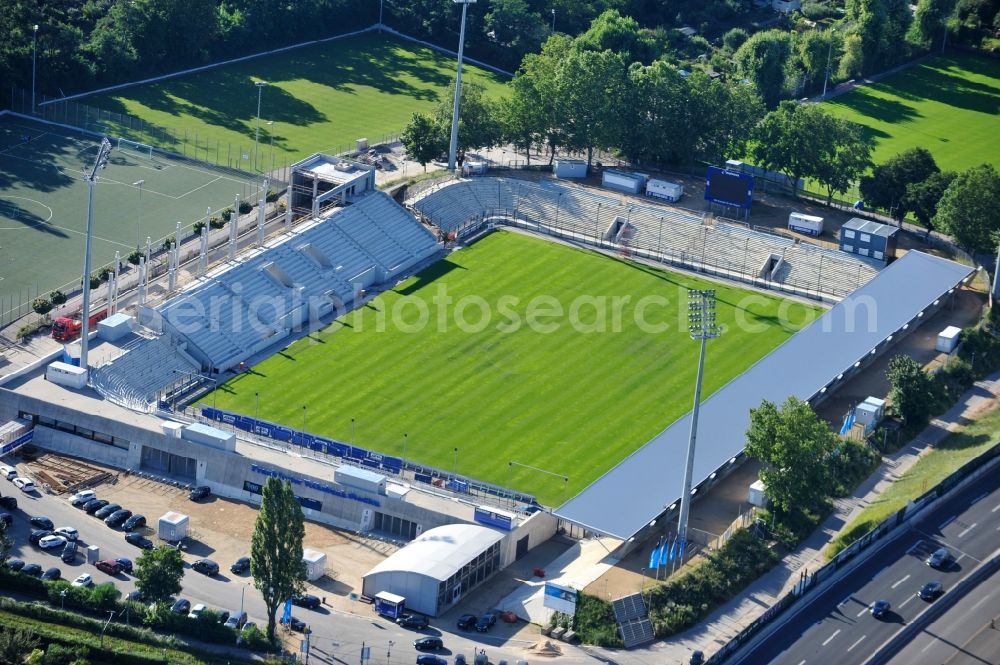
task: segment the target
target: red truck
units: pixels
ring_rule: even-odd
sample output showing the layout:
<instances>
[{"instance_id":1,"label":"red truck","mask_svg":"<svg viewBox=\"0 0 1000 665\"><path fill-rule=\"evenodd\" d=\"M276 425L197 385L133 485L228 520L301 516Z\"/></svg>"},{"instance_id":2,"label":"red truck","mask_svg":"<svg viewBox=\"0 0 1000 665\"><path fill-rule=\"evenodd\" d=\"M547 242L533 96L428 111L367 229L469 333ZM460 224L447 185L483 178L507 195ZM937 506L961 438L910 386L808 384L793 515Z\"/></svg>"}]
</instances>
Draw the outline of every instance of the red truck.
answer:
<instances>
[{"instance_id":1,"label":"red truck","mask_svg":"<svg viewBox=\"0 0 1000 665\"><path fill-rule=\"evenodd\" d=\"M71 341L81 334L82 328L82 321L79 313L72 316L60 316L55 319L52 324L52 338L58 341L65 342ZM93 330L97 323L106 318L108 314L106 308L92 314L89 318L89 329Z\"/></svg>"}]
</instances>

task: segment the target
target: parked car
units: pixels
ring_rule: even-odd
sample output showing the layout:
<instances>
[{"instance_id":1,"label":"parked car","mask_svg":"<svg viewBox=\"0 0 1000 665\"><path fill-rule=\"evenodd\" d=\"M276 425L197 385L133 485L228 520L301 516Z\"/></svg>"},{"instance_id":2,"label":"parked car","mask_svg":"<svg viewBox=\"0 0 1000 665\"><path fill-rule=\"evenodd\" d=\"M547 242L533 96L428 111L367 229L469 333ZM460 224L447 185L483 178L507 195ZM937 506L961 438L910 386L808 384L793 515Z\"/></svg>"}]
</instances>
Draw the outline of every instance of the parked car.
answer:
<instances>
[{"instance_id":1,"label":"parked car","mask_svg":"<svg viewBox=\"0 0 1000 665\"><path fill-rule=\"evenodd\" d=\"M0 476L2 476L8 480L14 480L17 476L17 471L14 466L6 465L0 465Z\"/></svg>"},{"instance_id":2,"label":"parked car","mask_svg":"<svg viewBox=\"0 0 1000 665\"><path fill-rule=\"evenodd\" d=\"M293 631L300 632L304 632L306 626L305 622L293 616L291 616L288 624L289 628Z\"/></svg>"},{"instance_id":3,"label":"parked car","mask_svg":"<svg viewBox=\"0 0 1000 665\"><path fill-rule=\"evenodd\" d=\"M101 560L95 563L95 567L102 572L112 576L117 575L122 572L122 568L118 561L111 559L106 560Z\"/></svg>"},{"instance_id":4,"label":"parked car","mask_svg":"<svg viewBox=\"0 0 1000 665\"><path fill-rule=\"evenodd\" d=\"M320 598L311 594L303 594L301 595L297 595L292 597L293 604L307 609L317 609L321 604Z\"/></svg>"},{"instance_id":5,"label":"parked car","mask_svg":"<svg viewBox=\"0 0 1000 665\"><path fill-rule=\"evenodd\" d=\"M35 485L31 479L20 477L18 477L13 480L14 485L26 493L30 493L35 491Z\"/></svg>"},{"instance_id":6,"label":"parked car","mask_svg":"<svg viewBox=\"0 0 1000 665\"><path fill-rule=\"evenodd\" d=\"M230 611L218 609L220 610L216 610L217 618L217 622L221 624L225 624L228 620L230 615Z\"/></svg>"},{"instance_id":7,"label":"parked car","mask_svg":"<svg viewBox=\"0 0 1000 665\"><path fill-rule=\"evenodd\" d=\"M15 497L4 496L0 496L0 508L7 510L16 510L18 505Z\"/></svg>"},{"instance_id":8,"label":"parked car","mask_svg":"<svg viewBox=\"0 0 1000 665\"><path fill-rule=\"evenodd\" d=\"M241 557L234 562L230 567L230 571L235 574L241 574L250 570L250 557Z\"/></svg>"},{"instance_id":9,"label":"parked car","mask_svg":"<svg viewBox=\"0 0 1000 665\"><path fill-rule=\"evenodd\" d=\"M31 532L28 539L30 544L37 545L42 538L52 535L52 531L47 530L43 529L38 529Z\"/></svg>"},{"instance_id":10,"label":"parked car","mask_svg":"<svg viewBox=\"0 0 1000 665\"><path fill-rule=\"evenodd\" d=\"M201 559L192 564L192 569L205 575L210 577L218 574L219 570L218 564L212 560L208 559Z\"/></svg>"},{"instance_id":11,"label":"parked car","mask_svg":"<svg viewBox=\"0 0 1000 665\"><path fill-rule=\"evenodd\" d=\"M930 567L937 569L945 569L951 564L953 557L950 551L946 548L942 547L937 550L929 556L926 562Z\"/></svg>"},{"instance_id":12,"label":"parked car","mask_svg":"<svg viewBox=\"0 0 1000 665\"><path fill-rule=\"evenodd\" d=\"M13 571L19 571L23 569L25 565L25 561L18 559L8 559L6 562L6 566Z\"/></svg>"},{"instance_id":13,"label":"parked car","mask_svg":"<svg viewBox=\"0 0 1000 665\"><path fill-rule=\"evenodd\" d=\"M130 517L122 524L122 528L127 531L133 531L146 526L146 517L140 514L135 514Z\"/></svg>"},{"instance_id":14,"label":"parked car","mask_svg":"<svg viewBox=\"0 0 1000 665\"><path fill-rule=\"evenodd\" d=\"M98 510L103 508L108 505L109 502L107 500L99 499L92 499L83 505L83 510L88 514L94 514Z\"/></svg>"},{"instance_id":15,"label":"parked car","mask_svg":"<svg viewBox=\"0 0 1000 665\"><path fill-rule=\"evenodd\" d=\"M153 542L147 538L145 538L142 534L133 532L125 535L126 542L144 550L150 550L154 548Z\"/></svg>"},{"instance_id":16,"label":"parked car","mask_svg":"<svg viewBox=\"0 0 1000 665\"><path fill-rule=\"evenodd\" d=\"M943 593L943 585L937 581L931 581L923 585L917 594L922 600L933 600Z\"/></svg>"},{"instance_id":17,"label":"parked car","mask_svg":"<svg viewBox=\"0 0 1000 665\"><path fill-rule=\"evenodd\" d=\"M70 541L76 541L78 538L78 532L76 528L70 527L65 526L54 529L53 533L56 535L60 535Z\"/></svg>"},{"instance_id":18,"label":"parked car","mask_svg":"<svg viewBox=\"0 0 1000 665\"><path fill-rule=\"evenodd\" d=\"M203 603L198 603L193 606L190 610L188 614L188 618L198 619L207 608L207 606Z\"/></svg>"},{"instance_id":19,"label":"parked car","mask_svg":"<svg viewBox=\"0 0 1000 665\"><path fill-rule=\"evenodd\" d=\"M104 521L106 525L112 528L117 528L122 526L126 520L132 516L132 512L126 509L120 509L107 516Z\"/></svg>"},{"instance_id":20,"label":"parked car","mask_svg":"<svg viewBox=\"0 0 1000 665\"><path fill-rule=\"evenodd\" d=\"M94 516L103 520L109 516L117 511L122 509L121 505L114 503L110 503L112 504L108 504L94 512Z\"/></svg>"},{"instance_id":21,"label":"parked car","mask_svg":"<svg viewBox=\"0 0 1000 665\"><path fill-rule=\"evenodd\" d=\"M426 636L414 640L413 645L416 650L421 651L436 651L444 648L443 641L440 637L434 636Z\"/></svg>"},{"instance_id":22,"label":"parked car","mask_svg":"<svg viewBox=\"0 0 1000 665\"><path fill-rule=\"evenodd\" d=\"M97 498L96 492L93 490L83 490L85 491L78 492L69 498L72 506L77 507L81 507L86 503L93 499Z\"/></svg>"},{"instance_id":23,"label":"parked car","mask_svg":"<svg viewBox=\"0 0 1000 665\"><path fill-rule=\"evenodd\" d=\"M13 515L4 511L3 513L0 513L0 523L3 523L5 527L10 527L13 522Z\"/></svg>"},{"instance_id":24,"label":"parked car","mask_svg":"<svg viewBox=\"0 0 1000 665\"><path fill-rule=\"evenodd\" d=\"M30 517L29 523L33 526L39 529L54 530L54 524L50 518L43 516Z\"/></svg>"},{"instance_id":25,"label":"parked car","mask_svg":"<svg viewBox=\"0 0 1000 665\"><path fill-rule=\"evenodd\" d=\"M693 651L689 660L689 665L701 665L705 662L704 653L700 650Z\"/></svg>"},{"instance_id":26,"label":"parked car","mask_svg":"<svg viewBox=\"0 0 1000 665\"><path fill-rule=\"evenodd\" d=\"M447 665L447 660L436 655L430 654L421 654L416 657L416 665Z\"/></svg>"},{"instance_id":27,"label":"parked car","mask_svg":"<svg viewBox=\"0 0 1000 665\"><path fill-rule=\"evenodd\" d=\"M131 574L133 570L133 563L131 559L123 557L119 557L114 559L121 567L122 572L129 574Z\"/></svg>"},{"instance_id":28,"label":"parked car","mask_svg":"<svg viewBox=\"0 0 1000 665\"><path fill-rule=\"evenodd\" d=\"M879 599L870 607L870 612L873 617L880 619L885 617L889 612L891 605L889 601L884 599Z\"/></svg>"},{"instance_id":29,"label":"parked car","mask_svg":"<svg viewBox=\"0 0 1000 665\"><path fill-rule=\"evenodd\" d=\"M242 628L246 622L247 618L246 612L240 611L232 612L223 624L227 627L237 630Z\"/></svg>"},{"instance_id":30,"label":"parked car","mask_svg":"<svg viewBox=\"0 0 1000 665\"><path fill-rule=\"evenodd\" d=\"M40 578L44 581L56 581L61 579L61 570L55 567L51 567L44 572Z\"/></svg>"},{"instance_id":31,"label":"parked car","mask_svg":"<svg viewBox=\"0 0 1000 665\"><path fill-rule=\"evenodd\" d=\"M49 535L42 538L38 541L38 546L43 549L51 549L63 547L68 542L64 537L56 535Z\"/></svg>"},{"instance_id":32,"label":"parked car","mask_svg":"<svg viewBox=\"0 0 1000 665\"><path fill-rule=\"evenodd\" d=\"M126 595L125 598L126 601L137 602L142 602L144 599L144 595L142 591L138 590L133 590Z\"/></svg>"},{"instance_id":33,"label":"parked car","mask_svg":"<svg viewBox=\"0 0 1000 665\"><path fill-rule=\"evenodd\" d=\"M426 616L418 614L405 614L397 619L396 624L404 628L425 629L429 626L429 621Z\"/></svg>"},{"instance_id":34,"label":"parked car","mask_svg":"<svg viewBox=\"0 0 1000 665\"><path fill-rule=\"evenodd\" d=\"M41 566L37 564L31 563L32 564L27 564L20 570L23 574L36 577L40 576L43 572Z\"/></svg>"},{"instance_id":35,"label":"parked car","mask_svg":"<svg viewBox=\"0 0 1000 665\"><path fill-rule=\"evenodd\" d=\"M211 493L211 488L207 486L198 486L193 488L189 494L189 500L194 501L198 501L207 498Z\"/></svg>"},{"instance_id":36,"label":"parked car","mask_svg":"<svg viewBox=\"0 0 1000 665\"><path fill-rule=\"evenodd\" d=\"M71 586L76 587L89 587L92 583L92 576L88 574L84 573L76 577L71 584Z\"/></svg>"},{"instance_id":37,"label":"parked car","mask_svg":"<svg viewBox=\"0 0 1000 665\"><path fill-rule=\"evenodd\" d=\"M172 606L170 611L175 614L183 615L187 615L191 608L191 603L186 599L181 598L181 599L176 600Z\"/></svg>"},{"instance_id":38,"label":"parked car","mask_svg":"<svg viewBox=\"0 0 1000 665\"><path fill-rule=\"evenodd\" d=\"M75 561L78 548L77 541L67 541L63 549L61 556L61 560L65 563L69 564Z\"/></svg>"},{"instance_id":39,"label":"parked car","mask_svg":"<svg viewBox=\"0 0 1000 665\"><path fill-rule=\"evenodd\" d=\"M476 623L476 630L479 632L487 632L496 624L497 614L491 611L480 616Z\"/></svg>"},{"instance_id":40,"label":"parked car","mask_svg":"<svg viewBox=\"0 0 1000 665\"><path fill-rule=\"evenodd\" d=\"M457 627L462 630L470 630L474 628L478 618L473 614L462 614L457 621Z\"/></svg>"}]
</instances>

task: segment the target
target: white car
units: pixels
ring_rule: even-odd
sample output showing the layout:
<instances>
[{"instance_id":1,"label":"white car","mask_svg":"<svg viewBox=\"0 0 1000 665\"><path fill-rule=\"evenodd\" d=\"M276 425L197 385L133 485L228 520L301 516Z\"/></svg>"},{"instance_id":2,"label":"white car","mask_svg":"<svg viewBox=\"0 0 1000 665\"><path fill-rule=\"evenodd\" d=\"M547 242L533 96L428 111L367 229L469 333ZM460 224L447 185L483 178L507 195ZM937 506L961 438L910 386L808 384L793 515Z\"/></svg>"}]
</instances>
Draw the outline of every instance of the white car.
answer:
<instances>
[{"instance_id":1,"label":"white car","mask_svg":"<svg viewBox=\"0 0 1000 665\"><path fill-rule=\"evenodd\" d=\"M38 543L39 547L43 549L51 549L65 546L67 540L63 536L55 535L49 535L40 539Z\"/></svg>"},{"instance_id":2,"label":"white car","mask_svg":"<svg viewBox=\"0 0 1000 665\"><path fill-rule=\"evenodd\" d=\"M22 477L18 477L13 480L14 485L19 488L24 492L27 493L35 491L35 486L32 480L27 478Z\"/></svg>"},{"instance_id":3,"label":"white car","mask_svg":"<svg viewBox=\"0 0 1000 665\"><path fill-rule=\"evenodd\" d=\"M9 480L12 480L17 477L17 472L15 467L7 465L0 465L0 476L1 476Z\"/></svg>"},{"instance_id":4,"label":"white car","mask_svg":"<svg viewBox=\"0 0 1000 665\"><path fill-rule=\"evenodd\" d=\"M199 618L202 613L206 608L206 605L202 603L198 603L192 607L187 617L195 619Z\"/></svg>"},{"instance_id":5,"label":"white car","mask_svg":"<svg viewBox=\"0 0 1000 665\"><path fill-rule=\"evenodd\" d=\"M72 527L65 526L63 527L56 528L53 532L54 535L58 535L63 537L69 541L76 541L78 538L78 531Z\"/></svg>"},{"instance_id":6,"label":"white car","mask_svg":"<svg viewBox=\"0 0 1000 665\"><path fill-rule=\"evenodd\" d=\"M87 574L82 574L75 578L71 584L74 587L89 587L92 583L92 579L91 575Z\"/></svg>"},{"instance_id":7,"label":"white car","mask_svg":"<svg viewBox=\"0 0 1000 665\"><path fill-rule=\"evenodd\" d=\"M69 498L70 502L77 502L81 503L92 500L97 498L96 491L92 490L85 490L75 494Z\"/></svg>"}]
</instances>

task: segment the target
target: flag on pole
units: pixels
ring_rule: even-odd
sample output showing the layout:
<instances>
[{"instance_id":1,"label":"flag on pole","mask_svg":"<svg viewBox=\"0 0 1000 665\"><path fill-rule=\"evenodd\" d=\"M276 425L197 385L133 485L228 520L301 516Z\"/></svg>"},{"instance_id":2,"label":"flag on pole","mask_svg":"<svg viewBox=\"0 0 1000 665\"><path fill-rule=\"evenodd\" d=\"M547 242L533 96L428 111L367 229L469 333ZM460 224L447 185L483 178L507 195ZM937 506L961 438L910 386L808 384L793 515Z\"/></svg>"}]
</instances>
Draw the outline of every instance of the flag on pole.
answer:
<instances>
[{"instance_id":1,"label":"flag on pole","mask_svg":"<svg viewBox=\"0 0 1000 665\"><path fill-rule=\"evenodd\" d=\"M287 624L290 620L292 615L292 601L290 598L285 601L282 617L279 623L283 624Z\"/></svg>"},{"instance_id":2,"label":"flag on pole","mask_svg":"<svg viewBox=\"0 0 1000 665\"><path fill-rule=\"evenodd\" d=\"M686 541L683 539L680 540L680 545L678 555L678 557L683 563L685 544L686 546Z\"/></svg>"},{"instance_id":3,"label":"flag on pole","mask_svg":"<svg viewBox=\"0 0 1000 665\"><path fill-rule=\"evenodd\" d=\"M672 542L670 548L668 559L669 561L673 561L675 557L677 544L677 537Z\"/></svg>"},{"instance_id":4,"label":"flag on pole","mask_svg":"<svg viewBox=\"0 0 1000 665\"><path fill-rule=\"evenodd\" d=\"M649 568L654 570L657 566L661 550L661 546L658 542L658 544L653 550L650 556L649 563Z\"/></svg>"},{"instance_id":5,"label":"flag on pole","mask_svg":"<svg viewBox=\"0 0 1000 665\"><path fill-rule=\"evenodd\" d=\"M668 556L669 552L669 548L667 542L664 542L663 546L661 549L660 555L658 563L658 567L666 566L669 560Z\"/></svg>"}]
</instances>

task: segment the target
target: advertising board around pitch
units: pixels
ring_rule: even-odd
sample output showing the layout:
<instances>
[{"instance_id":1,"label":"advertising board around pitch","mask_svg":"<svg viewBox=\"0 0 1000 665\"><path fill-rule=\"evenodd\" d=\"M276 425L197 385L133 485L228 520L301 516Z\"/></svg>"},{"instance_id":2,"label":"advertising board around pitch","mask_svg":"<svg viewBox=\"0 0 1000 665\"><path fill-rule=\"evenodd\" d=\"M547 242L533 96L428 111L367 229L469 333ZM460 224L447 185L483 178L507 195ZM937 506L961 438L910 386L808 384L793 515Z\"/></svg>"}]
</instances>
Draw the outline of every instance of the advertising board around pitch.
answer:
<instances>
[{"instance_id":1,"label":"advertising board around pitch","mask_svg":"<svg viewBox=\"0 0 1000 665\"><path fill-rule=\"evenodd\" d=\"M577 599L577 590L550 582L546 582L544 590L543 606L554 610L560 612L572 615L575 614Z\"/></svg>"}]
</instances>

